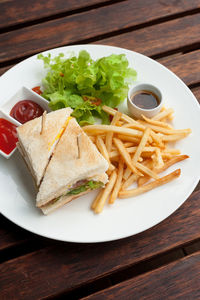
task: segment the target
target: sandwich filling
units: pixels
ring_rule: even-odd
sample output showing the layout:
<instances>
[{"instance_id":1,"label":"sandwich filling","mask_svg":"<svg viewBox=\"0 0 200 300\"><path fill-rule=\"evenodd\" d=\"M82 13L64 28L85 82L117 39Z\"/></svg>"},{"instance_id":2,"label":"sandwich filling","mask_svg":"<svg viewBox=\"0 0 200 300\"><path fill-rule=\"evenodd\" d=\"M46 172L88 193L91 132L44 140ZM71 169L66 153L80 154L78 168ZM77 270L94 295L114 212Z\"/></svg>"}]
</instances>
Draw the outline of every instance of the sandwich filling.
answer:
<instances>
[{"instance_id":1,"label":"sandwich filling","mask_svg":"<svg viewBox=\"0 0 200 300\"><path fill-rule=\"evenodd\" d=\"M74 184L71 188L67 193L66 195L76 195L83 192L87 191L89 189L91 190L99 188L103 186L103 183L99 181L95 181L91 180L89 181L85 180L82 180L78 181L75 185Z\"/></svg>"},{"instance_id":2,"label":"sandwich filling","mask_svg":"<svg viewBox=\"0 0 200 300\"><path fill-rule=\"evenodd\" d=\"M72 185L70 189L67 190L67 192L54 199L49 202L48 201L48 205L56 203L60 198L64 196L68 196L77 195L89 190L94 190L100 188L104 186L104 183L100 181L89 180L89 182L86 178L85 180L81 180ZM45 207L46 205L47 204L45 204L40 207Z\"/></svg>"}]
</instances>

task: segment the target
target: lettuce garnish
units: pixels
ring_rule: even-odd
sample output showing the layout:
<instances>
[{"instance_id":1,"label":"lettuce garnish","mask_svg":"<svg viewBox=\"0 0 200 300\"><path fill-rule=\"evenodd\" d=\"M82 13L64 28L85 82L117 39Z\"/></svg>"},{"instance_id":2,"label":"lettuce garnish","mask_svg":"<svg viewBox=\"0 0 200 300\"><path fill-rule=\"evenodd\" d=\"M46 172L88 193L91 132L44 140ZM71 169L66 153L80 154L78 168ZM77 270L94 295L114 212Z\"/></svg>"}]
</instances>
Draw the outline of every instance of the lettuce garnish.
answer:
<instances>
[{"instance_id":1,"label":"lettuce garnish","mask_svg":"<svg viewBox=\"0 0 200 300\"><path fill-rule=\"evenodd\" d=\"M47 56L39 53L38 58L43 60L45 68L49 70L43 81L43 86L44 90L42 96L51 102L49 104L52 110L56 110L65 107L70 107L74 109L73 116L76 118L80 125L90 124L94 124L94 117L99 117L103 123L109 123L109 119L107 115L101 108L104 104L114 108L120 104L126 98L128 91L129 83L136 79L137 74L135 70L129 67L128 60L124 54L117 55L115 54L95 60L92 59L87 51L84 50L80 51L78 56L73 56L67 59L65 58L63 52L53 59L49 53Z\"/></svg>"}]
</instances>

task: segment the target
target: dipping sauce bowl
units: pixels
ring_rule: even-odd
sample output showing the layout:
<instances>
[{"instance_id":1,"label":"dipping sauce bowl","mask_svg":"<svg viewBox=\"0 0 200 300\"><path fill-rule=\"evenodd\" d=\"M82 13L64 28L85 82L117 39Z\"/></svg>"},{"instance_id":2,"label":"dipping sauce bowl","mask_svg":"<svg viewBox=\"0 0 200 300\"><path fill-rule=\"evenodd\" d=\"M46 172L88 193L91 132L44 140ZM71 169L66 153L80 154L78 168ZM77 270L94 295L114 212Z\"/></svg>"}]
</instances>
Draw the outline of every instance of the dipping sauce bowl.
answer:
<instances>
[{"instance_id":1,"label":"dipping sauce bowl","mask_svg":"<svg viewBox=\"0 0 200 300\"><path fill-rule=\"evenodd\" d=\"M137 119L142 119L142 114L146 117L151 118L160 112L161 108L163 104L163 97L161 91L155 86L150 84L144 83L139 83L130 89L128 93L127 103L129 111L132 116Z\"/></svg>"}]
</instances>

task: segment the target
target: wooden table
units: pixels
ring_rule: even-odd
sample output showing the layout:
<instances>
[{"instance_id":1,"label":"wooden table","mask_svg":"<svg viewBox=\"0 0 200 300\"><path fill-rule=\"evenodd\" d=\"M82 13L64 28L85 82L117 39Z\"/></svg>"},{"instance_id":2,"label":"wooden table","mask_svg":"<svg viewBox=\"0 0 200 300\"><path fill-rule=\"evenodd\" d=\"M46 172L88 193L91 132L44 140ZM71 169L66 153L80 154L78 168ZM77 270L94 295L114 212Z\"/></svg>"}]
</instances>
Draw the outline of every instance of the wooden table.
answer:
<instances>
[{"instance_id":1,"label":"wooden table","mask_svg":"<svg viewBox=\"0 0 200 300\"><path fill-rule=\"evenodd\" d=\"M200 299L200 185L198 185L192 194L182 206L171 216L153 228L135 236L117 241L97 244L77 244L52 241L32 234L20 228L1 216L0 221L0 299L90 299ZM0 4L0 74L27 57L44 50L66 45L92 43L119 46L145 54L163 64L174 72L187 84L199 101L200 98L200 0L161 1L153 0L134 1L106 0L51 0L47 1L41 0L2 0Z\"/></svg>"}]
</instances>

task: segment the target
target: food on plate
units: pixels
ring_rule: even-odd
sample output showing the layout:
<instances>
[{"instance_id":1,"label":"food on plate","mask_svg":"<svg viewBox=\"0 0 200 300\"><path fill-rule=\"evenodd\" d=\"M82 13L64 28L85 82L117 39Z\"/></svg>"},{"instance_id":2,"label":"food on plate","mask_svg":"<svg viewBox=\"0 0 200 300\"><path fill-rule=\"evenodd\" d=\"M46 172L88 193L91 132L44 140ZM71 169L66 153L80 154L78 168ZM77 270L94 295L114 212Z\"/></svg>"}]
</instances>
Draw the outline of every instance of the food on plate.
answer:
<instances>
[{"instance_id":1,"label":"food on plate","mask_svg":"<svg viewBox=\"0 0 200 300\"><path fill-rule=\"evenodd\" d=\"M40 86L36 86L32 88L33 91L38 94L41 95L42 93Z\"/></svg>"},{"instance_id":2,"label":"food on plate","mask_svg":"<svg viewBox=\"0 0 200 300\"><path fill-rule=\"evenodd\" d=\"M172 172L167 175L160 178L147 184L134 189L128 190L123 190L119 192L119 198L124 198L136 196L151 190L156 187L158 187L171 181L176 178L180 176L182 170L178 169Z\"/></svg>"},{"instance_id":3,"label":"food on plate","mask_svg":"<svg viewBox=\"0 0 200 300\"><path fill-rule=\"evenodd\" d=\"M110 181L106 184L105 189L101 190L91 205L92 210L96 213L101 213L106 202L113 204L117 198L124 198L133 197L149 191L153 189L169 182L179 177L181 173L180 169L164 174L160 178L159 174L163 172L173 165L188 158L188 155L180 155L180 149L170 148L169 141L176 141L187 136L191 133L191 129L183 129L175 130L172 125L168 123L172 118L173 110L164 108L157 115L150 119L143 116L143 120L135 120L124 114L120 113L109 107L103 105L103 110L113 116L111 125L92 125L84 126L83 129L97 146L102 153L107 153L104 156L107 160L110 166L113 166L113 169L109 168L107 172ZM98 145L100 139L101 141L103 152ZM132 184L136 184L136 187L128 189Z\"/></svg>"},{"instance_id":4,"label":"food on plate","mask_svg":"<svg viewBox=\"0 0 200 300\"><path fill-rule=\"evenodd\" d=\"M107 176L105 172L108 168L108 164L107 162L98 151L94 144L90 140L78 124L75 118L71 118L63 134L58 143L50 161L47 167L37 195L36 204L46 214L61 206L75 198L92 190L103 186L107 181Z\"/></svg>"},{"instance_id":5,"label":"food on plate","mask_svg":"<svg viewBox=\"0 0 200 300\"><path fill-rule=\"evenodd\" d=\"M94 124L94 117L99 117L103 123L108 124L110 123L108 114L102 108L103 105L114 107L118 106L120 102L123 102L127 95L129 86L129 83L136 79L137 72L129 66L128 60L124 54L115 54L95 60L93 60L88 52L84 50L79 52L78 56L73 55L66 59L63 54L60 54L53 59L49 53L46 57L42 54L38 55L38 58L43 60L45 66L48 70L46 77L43 80L42 85L43 91L42 96L51 102L49 104L52 110L59 109L65 107L70 107L74 109L73 116L76 118L80 125L90 124Z\"/></svg>"},{"instance_id":6,"label":"food on plate","mask_svg":"<svg viewBox=\"0 0 200 300\"><path fill-rule=\"evenodd\" d=\"M25 148L27 152L26 155L32 159L28 161L30 167L37 165L38 168L43 159L40 156L44 150L46 152L45 161L40 172L38 179L38 193L36 199L36 206L40 208L45 215L60 207L77 197L104 186L107 182L108 178L107 174L105 173L108 168L107 162L87 136L74 118L70 116L72 112L71 108L65 108L48 114L33 120L19 127L18 131L20 143L20 150L23 156ZM29 138L29 143L26 139L32 135L33 141ZM52 130L54 130L54 135L52 135ZM57 130L54 129L57 126Z\"/></svg>"},{"instance_id":7,"label":"food on plate","mask_svg":"<svg viewBox=\"0 0 200 300\"><path fill-rule=\"evenodd\" d=\"M34 179L36 186L39 186L42 179L44 175L45 170L48 164L54 150L64 130L67 125L68 118L72 112L72 108L66 108L54 112L48 113L45 118L45 115L37 118L28 122L17 128L18 139L19 141L17 145L19 150L23 157ZM45 119L45 125L44 122L44 117Z\"/></svg>"},{"instance_id":8,"label":"food on plate","mask_svg":"<svg viewBox=\"0 0 200 300\"><path fill-rule=\"evenodd\" d=\"M18 121L22 124L41 116L42 115L44 111L42 107L38 104L35 102L31 100L24 100L17 102L11 110L9 115Z\"/></svg>"},{"instance_id":9,"label":"food on plate","mask_svg":"<svg viewBox=\"0 0 200 300\"><path fill-rule=\"evenodd\" d=\"M18 138L17 139L17 135L16 128L18 127L7 120L3 118L0 118L0 150L6 154L8 155L15 149Z\"/></svg>"}]
</instances>

